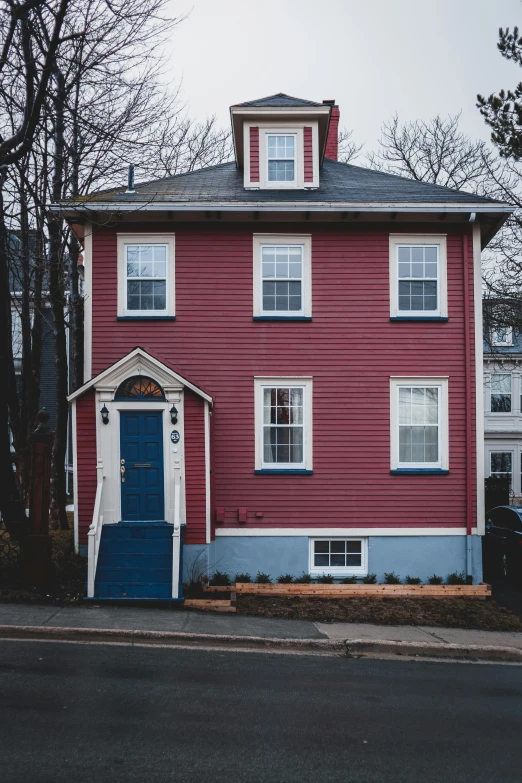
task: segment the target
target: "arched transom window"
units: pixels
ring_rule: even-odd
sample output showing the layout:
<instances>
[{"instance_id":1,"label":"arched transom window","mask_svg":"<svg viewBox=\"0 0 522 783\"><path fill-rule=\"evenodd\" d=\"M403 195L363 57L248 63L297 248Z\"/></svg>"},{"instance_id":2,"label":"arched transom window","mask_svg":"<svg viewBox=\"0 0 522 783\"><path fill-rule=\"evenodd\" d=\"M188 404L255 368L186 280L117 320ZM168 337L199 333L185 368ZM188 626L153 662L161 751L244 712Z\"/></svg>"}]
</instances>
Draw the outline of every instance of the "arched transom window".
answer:
<instances>
[{"instance_id":1,"label":"arched transom window","mask_svg":"<svg viewBox=\"0 0 522 783\"><path fill-rule=\"evenodd\" d=\"M165 400L165 395L163 390L159 384L149 377L137 375L129 378L121 383L116 392L115 400L134 400L149 401Z\"/></svg>"}]
</instances>

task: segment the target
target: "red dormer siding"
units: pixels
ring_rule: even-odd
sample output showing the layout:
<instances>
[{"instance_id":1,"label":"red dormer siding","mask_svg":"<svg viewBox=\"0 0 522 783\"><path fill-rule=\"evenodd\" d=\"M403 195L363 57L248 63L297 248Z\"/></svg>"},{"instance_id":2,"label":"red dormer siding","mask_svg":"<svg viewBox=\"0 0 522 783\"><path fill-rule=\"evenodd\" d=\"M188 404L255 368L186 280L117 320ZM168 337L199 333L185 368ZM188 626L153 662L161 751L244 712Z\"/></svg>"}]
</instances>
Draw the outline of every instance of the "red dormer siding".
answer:
<instances>
[{"instance_id":1,"label":"red dormer siding","mask_svg":"<svg viewBox=\"0 0 522 783\"><path fill-rule=\"evenodd\" d=\"M304 182L307 183L313 182L313 150L312 131L312 127L306 126L304 128Z\"/></svg>"},{"instance_id":2,"label":"red dormer siding","mask_svg":"<svg viewBox=\"0 0 522 783\"><path fill-rule=\"evenodd\" d=\"M259 174L259 127L250 127L250 182L259 182L260 177Z\"/></svg>"}]
</instances>

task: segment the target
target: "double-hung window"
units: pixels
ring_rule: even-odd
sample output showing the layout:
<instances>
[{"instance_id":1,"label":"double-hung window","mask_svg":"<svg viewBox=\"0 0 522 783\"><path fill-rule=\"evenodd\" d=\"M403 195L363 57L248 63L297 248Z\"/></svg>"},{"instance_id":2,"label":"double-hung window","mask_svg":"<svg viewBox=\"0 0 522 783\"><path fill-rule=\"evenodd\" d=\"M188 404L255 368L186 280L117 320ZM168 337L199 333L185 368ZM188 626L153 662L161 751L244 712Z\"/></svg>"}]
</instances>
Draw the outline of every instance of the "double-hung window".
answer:
<instances>
[{"instance_id":1,"label":"double-hung window","mask_svg":"<svg viewBox=\"0 0 522 783\"><path fill-rule=\"evenodd\" d=\"M174 316L174 236L158 236L118 235L118 315L124 317L149 318Z\"/></svg>"},{"instance_id":2,"label":"double-hung window","mask_svg":"<svg viewBox=\"0 0 522 783\"><path fill-rule=\"evenodd\" d=\"M296 180L296 138L295 134L267 134L267 179L268 183L294 183Z\"/></svg>"},{"instance_id":3,"label":"double-hung window","mask_svg":"<svg viewBox=\"0 0 522 783\"><path fill-rule=\"evenodd\" d=\"M311 238L307 236L272 236L254 235L254 317L268 319L272 318L279 319L311 318Z\"/></svg>"},{"instance_id":4,"label":"double-hung window","mask_svg":"<svg viewBox=\"0 0 522 783\"><path fill-rule=\"evenodd\" d=\"M256 472L290 471L309 472L312 468L312 381L308 378L255 378L256 429Z\"/></svg>"},{"instance_id":5,"label":"double-hung window","mask_svg":"<svg viewBox=\"0 0 522 783\"><path fill-rule=\"evenodd\" d=\"M447 379L391 379L391 470L447 470L449 461L448 450L448 390Z\"/></svg>"},{"instance_id":6,"label":"double-hung window","mask_svg":"<svg viewBox=\"0 0 522 783\"><path fill-rule=\"evenodd\" d=\"M512 376L508 373L500 373L496 374L492 374L490 379L491 387L491 413L510 413L512 409Z\"/></svg>"},{"instance_id":7,"label":"double-hung window","mask_svg":"<svg viewBox=\"0 0 522 783\"><path fill-rule=\"evenodd\" d=\"M447 318L446 238L442 236L412 236L390 235L390 298L392 319Z\"/></svg>"}]
</instances>

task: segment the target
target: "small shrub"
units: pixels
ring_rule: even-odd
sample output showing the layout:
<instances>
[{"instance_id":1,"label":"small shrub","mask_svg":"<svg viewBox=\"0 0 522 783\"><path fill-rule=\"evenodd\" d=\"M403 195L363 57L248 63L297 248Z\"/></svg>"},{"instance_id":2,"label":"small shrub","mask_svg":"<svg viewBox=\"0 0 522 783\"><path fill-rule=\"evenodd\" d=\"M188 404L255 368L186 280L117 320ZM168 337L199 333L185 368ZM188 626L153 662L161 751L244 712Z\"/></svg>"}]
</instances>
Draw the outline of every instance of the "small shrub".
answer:
<instances>
[{"instance_id":1,"label":"small shrub","mask_svg":"<svg viewBox=\"0 0 522 783\"><path fill-rule=\"evenodd\" d=\"M284 574L277 577L277 582L280 584L289 584L294 582L294 578L293 575L288 574Z\"/></svg>"},{"instance_id":2,"label":"small shrub","mask_svg":"<svg viewBox=\"0 0 522 783\"><path fill-rule=\"evenodd\" d=\"M305 572L303 572L301 576L295 578L295 583L300 584L310 584L314 583L314 581L313 577L309 574Z\"/></svg>"},{"instance_id":3,"label":"small shrub","mask_svg":"<svg viewBox=\"0 0 522 783\"><path fill-rule=\"evenodd\" d=\"M216 570L211 578L210 583L211 586L231 586L231 581L227 573Z\"/></svg>"},{"instance_id":4,"label":"small shrub","mask_svg":"<svg viewBox=\"0 0 522 783\"><path fill-rule=\"evenodd\" d=\"M235 582L238 583L251 583L252 581L250 574L246 573L239 573L241 574L236 574L235 578Z\"/></svg>"},{"instance_id":5,"label":"small shrub","mask_svg":"<svg viewBox=\"0 0 522 783\"><path fill-rule=\"evenodd\" d=\"M447 584L452 585L462 585L466 584L466 580L464 572L458 573L454 572L447 576Z\"/></svg>"},{"instance_id":6,"label":"small shrub","mask_svg":"<svg viewBox=\"0 0 522 783\"><path fill-rule=\"evenodd\" d=\"M418 585L422 582L421 578L417 577L406 576L405 583L411 585Z\"/></svg>"},{"instance_id":7,"label":"small shrub","mask_svg":"<svg viewBox=\"0 0 522 783\"><path fill-rule=\"evenodd\" d=\"M264 584L268 584L272 582L271 581L270 575L260 572L258 572L256 578L256 583Z\"/></svg>"},{"instance_id":8,"label":"small shrub","mask_svg":"<svg viewBox=\"0 0 522 783\"><path fill-rule=\"evenodd\" d=\"M393 572L387 573L385 572L384 576L385 578L385 583L388 584L401 584L401 580L400 577Z\"/></svg>"},{"instance_id":9,"label":"small shrub","mask_svg":"<svg viewBox=\"0 0 522 783\"><path fill-rule=\"evenodd\" d=\"M376 584L377 580L377 578L376 574L369 574L365 576L361 580L363 584Z\"/></svg>"},{"instance_id":10,"label":"small shrub","mask_svg":"<svg viewBox=\"0 0 522 783\"><path fill-rule=\"evenodd\" d=\"M357 578L354 576L350 577L346 577L342 579L340 583L343 584L357 584Z\"/></svg>"},{"instance_id":11,"label":"small shrub","mask_svg":"<svg viewBox=\"0 0 522 783\"><path fill-rule=\"evenodd\" d=\"M441 585L443 582L443 577L441 576L437 576L435 574L428 578L428 583L431 585Z\"/></svg>"},{"instance_id":12,"label":"small shrub","mask_svg":"<svg viewBox=\"0 0 522 783\"><path fill-rule=\"evenodd\" d=\"M333 584L334 582L334 578L333 576L328 574L323 574L325 575L322 575L317 578L317 582L320 584Z\"/></svg>"}]
</instances>

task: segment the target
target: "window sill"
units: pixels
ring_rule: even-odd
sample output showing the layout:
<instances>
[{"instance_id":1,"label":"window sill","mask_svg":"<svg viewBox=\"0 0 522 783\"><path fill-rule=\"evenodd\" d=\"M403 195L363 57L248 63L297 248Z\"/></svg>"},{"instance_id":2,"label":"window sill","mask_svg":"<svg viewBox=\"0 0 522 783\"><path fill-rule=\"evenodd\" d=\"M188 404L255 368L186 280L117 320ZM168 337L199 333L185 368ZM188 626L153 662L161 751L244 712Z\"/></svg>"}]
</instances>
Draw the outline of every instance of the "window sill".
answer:
<instances>
[{"instance_id":1,"label":"window sill","mask_svg":"<svg viewBox=\"0 0 522 783\"><path fill-rule=\"evenodd\" d=\"M351 572L347 570L342 572L336 571L334 574L333 569L325 569L321 570L310 570L309 573L311 577L315 579L327 575L332 576L335 580L339 580L348 577L354 577L358 579L361 579L368 575L368 571L363 571L361 572L352 570Z\"/></svg>"},{"instance_id":2,"label":"window sill","mask_svg":"<svg viewBox=\"0 0 522 783\"><path fill-rule=\"evenodd\" d=\"M311 322L313 317L305 316L268 316L265 315L261 316L253 316L252 321L290 321Z\"/></svg>"},{"instance_id":3,"label":"window sill","mask_svg":"<svg viewBox=\"0 0 522 783\"><path fill-rule=\"evenodd\" d=\"M176 316L166 315L133 315L129 316L117 316L117 321L154 320L171 321L176 320Z\"/></svg>"},{"instance_id":4,"label":"window sill","mask_svg":"<svg viewBox=\"0 0 522 783\"><path fill-rule=\"evenodd\" d=\"M417 315L413 316L394 316L390 317L389 321L420 321L443 322L448 322L449 318L441 316L428 316Z\"/></svg>"},{"instance_id":5,"label":"window sill","mask_svg":"<svg viewBox=\"0 0 522 783\"><path fill-rule=\"evenodd\" d=\"M436 468L400 468L398 469L390 470L390 475L449 475L449 470L440 469Z\"/></svg>"},{"instance_id":6,"label":"window sill","mask_svg":"<svg viewBox=\"0 0 522 783\"><path fill-rule=\"evenodd\" d=\"M254 470L254 475L313 475L313 470L299 469L262 469L258 470Z\"/></svg>"}]
</instances>

